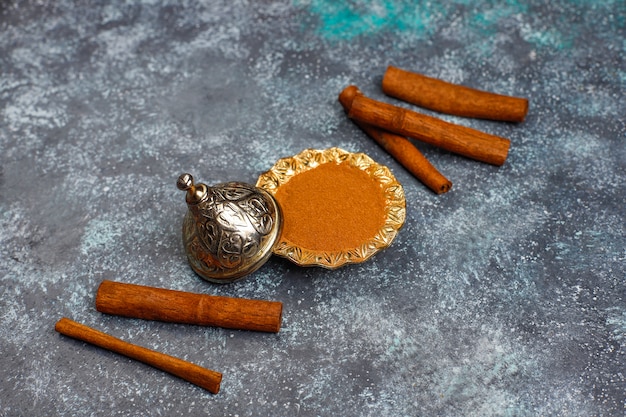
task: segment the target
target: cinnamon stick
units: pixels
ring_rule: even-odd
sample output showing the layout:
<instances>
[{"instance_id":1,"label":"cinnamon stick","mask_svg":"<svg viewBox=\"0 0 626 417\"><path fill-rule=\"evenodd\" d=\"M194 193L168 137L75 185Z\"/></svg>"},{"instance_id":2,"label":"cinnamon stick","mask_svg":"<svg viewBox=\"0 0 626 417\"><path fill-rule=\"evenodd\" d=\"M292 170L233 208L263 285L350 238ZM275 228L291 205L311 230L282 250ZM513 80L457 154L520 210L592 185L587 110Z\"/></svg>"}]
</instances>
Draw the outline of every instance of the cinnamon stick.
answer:
<instances>
[{"instance_id":1,"label":"cinnamon stick","mask_svg":"<svg viewBox=\"0 0 626 417\"><path fill-rule=\"evenodd\" d=\"M104 280L99 287L96 296L96 309L103 313L118 315L127 317L206 326L214 326L233 329L275 332L280 330L282 315L282 303L274 301L256 300L199 294Z\"/></svg>"},{"instance_id":2,"label":"cinnamon stick","mask_svg":"<svg viewBox=\"0 0 626 417\"><path fill-rule=\"evenodd\" d=\"M408 136L463 156L483 162L500 166L505 162L510 145L510 140L489 134L467 127L449 123L437 118L421 114L407 109L371 99L361 94L355 94L347 117L401 135Z\"/></svg>"},{"instance_id":3,"label":"cinnamon stick","mask_svg":"<svg viewBox=\"0 0 626 417\"><path fill-rule=\"evenodd\" d=\"M389 65L384 75L382 83L383 92L388 95L419 106L447 114L500 121L521 122L525 119L528 111L528 99L502 95L447 82L420 74L403 70Z\"/></svg>"},{"instance_id":4,"label":"cinnamon stick","mask_svg":"<svg viewBox=\"0 0 626 417\"><path fill-rule=\"evenodd\" d=\"M139 361L176 376L203 388L214 394L219 392L222 377L221 373L201 367L190 362L130 343L66 318L62 318L55 324L55 330L62 334L94 345Z\"/></svg>"},{"instance_id":5,"label":"cinnamon stick","mask_svg":"<svg viewBox=\"0 0 626 417\"><path fill-rule=\"evenodd\" d=\"M353 120L355 124L376 142L392 156L406 169L424 184L437 194L441 194L450 190L452 183L435 168L422 153L419 149L414 146L409 140L404 137L391 133L361 122ZM353 99L356 94L362 94L356 86L348 86L339 96L339 100L347 114L349 113Z\"/></svg>"}]
</instances>

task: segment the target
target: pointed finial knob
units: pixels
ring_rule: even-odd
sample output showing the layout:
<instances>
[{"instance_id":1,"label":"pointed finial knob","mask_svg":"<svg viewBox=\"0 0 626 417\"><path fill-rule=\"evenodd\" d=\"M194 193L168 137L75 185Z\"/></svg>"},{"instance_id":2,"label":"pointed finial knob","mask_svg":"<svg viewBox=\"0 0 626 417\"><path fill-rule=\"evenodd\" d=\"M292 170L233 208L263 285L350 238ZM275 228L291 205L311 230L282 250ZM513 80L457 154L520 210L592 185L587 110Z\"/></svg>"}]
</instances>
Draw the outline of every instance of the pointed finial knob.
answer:
<instances>
[{"instance_id":1,"label":"pointed finial knob","mask_svg":"<svg viewBox=\"0 0 626 417\"><path fill-rule=\"evenodd\" d=\"M185 173L181 175L180 175L177 181L177 186L180 190L187 191L193 188L194 186L194 182L193 177L191 174Z\"/></svg>"},{"instance_id":2,"label":"pointed finial knob","mask_svg":"<svg viewBox=\"0 0 626 417\"><path fill-rule=\"evenodd\" d=\"M187 192L186 198L187 204L197 204L204 200L207 195L208 189L206 185L202 184L194 184L193 175L185 173L180 175L177 181L177 187L181 190Z\"/></svg>"}]
</instances>

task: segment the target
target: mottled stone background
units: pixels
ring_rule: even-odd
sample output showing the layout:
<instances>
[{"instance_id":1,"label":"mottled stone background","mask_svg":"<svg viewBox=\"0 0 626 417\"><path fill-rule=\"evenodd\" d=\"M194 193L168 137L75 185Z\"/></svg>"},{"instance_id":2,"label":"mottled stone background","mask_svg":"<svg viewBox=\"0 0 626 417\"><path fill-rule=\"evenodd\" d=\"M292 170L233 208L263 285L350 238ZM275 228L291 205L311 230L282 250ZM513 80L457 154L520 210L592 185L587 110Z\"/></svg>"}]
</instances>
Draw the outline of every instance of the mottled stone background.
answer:
<instances>
[{"instance_id":1,"label":"mottled stone background","mask_svg":"<svg viewBox=\"0 0 626 417\"><path fill-rule=\"evenodd\" d=\"M625 2L618 0L392 2L280 1L9 1L0 2L0 413L4 416L540 416L623 416L626 412L626 235L625 231L626 129ZM392 170L407 194L407 222L392 246L367 262L333 271L299 267L275 256L259 271L234 285L216 286L202 281L190 270L181 247L180 226L186 208L175 178L187 170L208 184L234 180L253 182L278 159L311 147L321 149L334 146L367 154ZM431 161L455 183L451 192L437 197L349 122L337 101L338 92L353 82L371 97L410 107L383 95L379 83L388 64L478 88L530 98L528 120L518 125L436 115L512 140L506 165L498 168L418 144ZM278 300L284 302L284 326L277 335L151 322L103 315L94 308L95 290L104 278L201 293ZM123 339L224 372L222 391L216 395L143 364L56 334L53 324L64 315Z\"/></svg>"}]
</instances>

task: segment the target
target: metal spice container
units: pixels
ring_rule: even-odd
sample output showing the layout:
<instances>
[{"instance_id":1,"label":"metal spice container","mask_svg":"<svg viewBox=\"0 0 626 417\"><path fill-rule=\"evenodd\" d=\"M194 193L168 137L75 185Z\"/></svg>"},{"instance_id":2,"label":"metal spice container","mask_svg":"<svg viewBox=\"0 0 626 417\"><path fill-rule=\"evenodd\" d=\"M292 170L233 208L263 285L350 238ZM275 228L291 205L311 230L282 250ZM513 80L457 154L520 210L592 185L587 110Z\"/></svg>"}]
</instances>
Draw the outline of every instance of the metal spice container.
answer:
<instances>
[{"instance_id":1,"label":"metal spice container","mask_svg":"<svg viewBox=\"0 0 626 417\"><path fill-rule=\"evenodd\" d=\"M348 152L339 148L330 148L325 150L307 149L292 157L279 159L270 170L260 176L255 186L239 182L228 182L209 187L204 184L195 184L191 174L182 174L177 181L178 188L186 192L188 211L184 217L182 231L184 248L192 269L207 281L218 283L233 282L257 270L274 254L286 258L300 266L315 266L331 269L364 261L389 246L404 223L406 215L405 199L403 189L388 168L378 164L365 154ZM358 190L350 188L347 178L320 179L316 186L340 197L345 196L345 205L355 209L334 221L325 216L336 206L318 210L320 200L313 191L307 200L313 210L299 210L291 206L280 207L281 201L276 198L278 191L294 178L312 171L323 172L327 164L340 164L347 169L360 171L359 178L376 190L373 197L383 203L379 229L370 231L356 243L352 241L352 237L338 221L360 226L372 216L370 207L356 207L352 197ZM329 230L344 236L347 243L339 249L332 246L324 233L309 231L319 237L321 247L309 247L303 242L291 242L283 233L289 230L288 219L304 224L305 233L309 233L307 222L315 220L318 226L323 227L325 221ZM342 184L341 191L331 185L332 181ZM298 192L306 194L312 189L306 187Z\"/></svg>"},{"instance_id":2,"label":"metal spice container","mask_svg":"<svg viewBox=\"0 0 626 417\"><path fill-rule=\"evenodd\" d=\"M228 283L239 279L255 271L265 263L272 254L272 249L280 234L282 223L282 216L278 205L273 197L266 191L248 184L239 182L228 182L209 187L204 184L195 184L191 174L182 174L177 180L177 187L186 192L186 200L188 211L183 220L183 243L190 265L197 274L208 281L216 283Z\"/></svg>"}]
</instances>

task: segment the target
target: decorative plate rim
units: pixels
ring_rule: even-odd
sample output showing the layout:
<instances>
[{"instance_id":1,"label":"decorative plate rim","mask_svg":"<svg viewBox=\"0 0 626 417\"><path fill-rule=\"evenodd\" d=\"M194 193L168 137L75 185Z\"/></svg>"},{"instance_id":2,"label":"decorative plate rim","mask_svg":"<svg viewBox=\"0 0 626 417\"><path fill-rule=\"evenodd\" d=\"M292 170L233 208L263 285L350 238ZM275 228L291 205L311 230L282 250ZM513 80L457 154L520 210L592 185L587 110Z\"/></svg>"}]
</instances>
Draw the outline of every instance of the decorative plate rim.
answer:
<instances>
[{"instance_id":1,"label":"decorative plate rim","mask_svg":"<svg viewBox=\"0 0 626 417\"><path fill-rule=\"evenodd\" d=\"M386 248L390 245L405 222L406 214L406 202L403 188L387 167L379 164L366 154L349 152L337 147L333 147L324 150L314 149L306 149L294 156L279 159L272 168L259 176L256 186L265 190L275 197L280 186L286 183L294 176L307 171L325 163L332 162L340 163L345 162L366 172L383 186L383 190L385 197L385 223L377 233L364 244L346 251L321 251L306 249L284 239L279 238L273 249L274 254L288 259L300 266L318 266L328 269L335 269L347 264L363 262L381 250Z\"/></svg>"}]
</instances>

